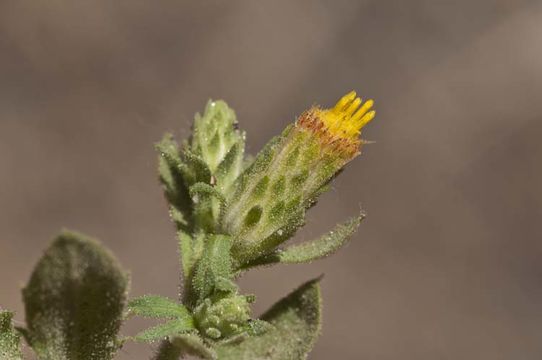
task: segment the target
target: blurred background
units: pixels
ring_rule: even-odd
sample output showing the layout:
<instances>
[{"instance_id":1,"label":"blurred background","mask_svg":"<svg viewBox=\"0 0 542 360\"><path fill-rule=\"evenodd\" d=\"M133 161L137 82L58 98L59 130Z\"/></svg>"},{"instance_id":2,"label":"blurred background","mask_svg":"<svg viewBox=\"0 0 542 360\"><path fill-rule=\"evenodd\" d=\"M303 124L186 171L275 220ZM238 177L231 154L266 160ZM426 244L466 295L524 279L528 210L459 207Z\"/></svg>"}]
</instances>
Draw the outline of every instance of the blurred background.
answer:
<instances>
[{"instance_id":1,"label":"blurred background","mask_svg":"<svg viewBox=\"0 0 542 360\"><path fill-rule=\"evenodd\" d=\"M132 296L153 293L175 297L179 289L175 235L157 179L154 144L167 131L174 131L178 138L187 137L194 112L202 110L208 98L224 99L236 110L241 126L248 132L248 149L253 154L311 104L331 105L351 88L376 101L377 119L366 128L364 137L377 143L364 147L364 154L351 163L309 216L306 228L298 234L297 240L308 240L328 230L337 222L363 209L369 214L349 246L332 257L309 265L285 266L251 272L241 280L242 290L259 296L255 308L257 314L304 281L323 273L324 326L322 335L309 359L431 360L436 359L540 359L542 355L542 142L542 3L534 1L226 1L0 1L0 305L17 311L16 320L24 320L20 291L45 247L63 226L100 238L132 273ZM119 359L149 359L153 346L129 344L121 351ZM133 320L122 331L132 335L144 325Z\"/></svg>"}]
</instances>

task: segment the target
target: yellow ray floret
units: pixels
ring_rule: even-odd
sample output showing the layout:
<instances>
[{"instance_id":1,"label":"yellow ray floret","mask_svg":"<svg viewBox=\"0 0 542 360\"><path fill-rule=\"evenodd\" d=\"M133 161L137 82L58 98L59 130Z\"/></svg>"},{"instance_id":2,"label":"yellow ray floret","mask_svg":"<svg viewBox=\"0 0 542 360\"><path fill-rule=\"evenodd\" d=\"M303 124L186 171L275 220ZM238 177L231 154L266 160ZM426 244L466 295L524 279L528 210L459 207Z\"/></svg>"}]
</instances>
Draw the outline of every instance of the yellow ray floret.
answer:
<instances>
[{"instance_id":1,"label":"yellow ray floret","mask_svg":"<svg viewBox=\"0 0 542 360\"><path fill-rule=\"evenodd\" d=\"M375 117L375 111L371 109L373 105L373 99L363 102L361 98L357 97L355 92L351 91L340 99L333 108L327 109L322 109L315 106L305 112L297 119L296 126L314 134L319 141L325 151L344 159L349 160L360 153L360 148L362 144L360 137L361 129Z\"/></svg>"},{"instance_id":2,"label":"yellow ray floret","mask_svg":"<svg viewBox=\"0 0 542 360\"><path fill-rule=\"evenodd\" d=\"M335 136L343 138L348 138L357 137L360 133L362 128L375 117L375 111L371 109L374 102L370 100L363 102L361 98L356 96L356 91L351 91L340 99L333 108L322 110L320 116L325 126L329 132Z\"/></svg>"}]
</instances>

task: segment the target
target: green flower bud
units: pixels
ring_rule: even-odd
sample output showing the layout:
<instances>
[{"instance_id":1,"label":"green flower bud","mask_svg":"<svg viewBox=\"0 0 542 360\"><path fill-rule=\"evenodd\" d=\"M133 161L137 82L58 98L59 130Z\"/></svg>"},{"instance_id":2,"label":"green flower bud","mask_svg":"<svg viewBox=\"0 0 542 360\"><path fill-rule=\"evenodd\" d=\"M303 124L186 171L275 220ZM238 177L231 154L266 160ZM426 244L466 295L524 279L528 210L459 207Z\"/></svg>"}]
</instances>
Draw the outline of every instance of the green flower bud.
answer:
<instances>
[{"instance_id":1,"label":"green flower bud","mask_svg":"<svg viewBox=\"0 0 542 360\"><path fill-rule=\"evenodd\" d=\"M195 321L200 333L210 338L215 340L232 336L243 332L247 330L250 313L249 300L246 296L234 295L233 296L213 298L208 298L195 309L194 314Z\"/></svg>"},{"instance_id":2,"label":"green flower bud","mask_svg":"<svg viewBox=\"0 0 542 360\"><path fill-rule=\"evenodd\" d=\"M225 102L220 100L214 101L210 100L207 104L202 117L198 112L195 116L193 127L193 134L190 143L191 151L202 159L207 165L210 170L211 174L215 177L216 183L222 193L226 193L229 188L243 170L243 162L245 143L245 133L238 130L238 124L235 113Z\"/></svg>"}]
</instances>

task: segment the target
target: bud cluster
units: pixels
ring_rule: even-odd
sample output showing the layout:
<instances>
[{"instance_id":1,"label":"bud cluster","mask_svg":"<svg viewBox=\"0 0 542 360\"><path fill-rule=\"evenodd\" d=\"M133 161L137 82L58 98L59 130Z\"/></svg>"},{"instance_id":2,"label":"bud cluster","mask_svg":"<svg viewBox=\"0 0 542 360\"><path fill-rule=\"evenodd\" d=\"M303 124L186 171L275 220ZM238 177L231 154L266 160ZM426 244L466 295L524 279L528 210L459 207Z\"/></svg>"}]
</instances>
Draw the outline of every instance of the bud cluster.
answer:
<instances>
[{"instance_id":1,"label":"bud cluster","mask_svg":"<svg viewBox=\"0 0 542 360\"><path fill-rule=\"evenodd\" d=\"M266 322L250 319L250 304L254 298L241 295L234 281L241 271L263 264L308 262L331 254L343 245L357 228L362 216L351 219L314 241L279 249L304 223L306 209L315 204L319 195L327 189L332 178L351 160L360 153L362 142L360 138L361 129L375 116L372 99L364 103L353 91L340 99L334 107L327 109L313 107L302 113L297 120L269 142L252 161L245 154L245 134L239 130L234 112L222 101L209 101L202 115L196 114L191 138L180 147L169 134L156 146L160 152L159 171L172 218L177 226L184 280L182 302L191 317L187 323L192 324L205 345L250 336L270 328Z\"/></svg>"}]
</instances>

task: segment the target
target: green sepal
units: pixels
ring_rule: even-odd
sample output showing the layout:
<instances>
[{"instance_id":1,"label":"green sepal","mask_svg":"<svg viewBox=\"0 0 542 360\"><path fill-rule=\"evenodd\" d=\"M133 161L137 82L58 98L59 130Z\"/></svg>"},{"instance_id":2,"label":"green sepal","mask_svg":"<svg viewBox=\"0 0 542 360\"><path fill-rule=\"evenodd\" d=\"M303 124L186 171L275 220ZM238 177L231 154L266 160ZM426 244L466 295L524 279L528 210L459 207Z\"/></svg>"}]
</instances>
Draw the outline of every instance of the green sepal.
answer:
<instances>
[{"instance_id":1,"label":"green sepal","mask_svg":"<svg viewBox=\"0 0 542 360\"><path fill-rule=\"evenodd\" d=\"M23 292L28 330L27 334L30 344L37 354L39 359L53 359L57 360L80 359L97 360L112 359L120 343L117 335L123 316L129 282L128 277L112 254L96 241L84 235L65 231L60 235L45 252L32 273L30 280Z\"/></svg>"},{"instance_id":2,"label":"green sepal","mask_svg":"<svg viewBox=\"0 0 542 360\"><path fill-rule=\"evenodd\" d=\"M300 360L305 359L312 348L320 332L321 324L321 297L318 283L319 278L306 283L276 304L260 318L274 326L259 336L250 337L239 343L218 345L216 349L219 360Z\"/></svg>"},{"instance_id":3,"label":"green sepal","mask_svg":"<svg viewBox=\"0 0 542 360\"><path fill-rule=\"evenodd\" d=\"M351 237L357 230L361 222L364 218L363 214L350 219L343 223L339 224L332 230L318 239L287 247L285 249L277 250L270 254L258 258L242 266L242 269L247 269L252 267L277 263L292 264L306 263L329 256L346 244Z\"/></svg>"},{"instance_id":4,"label":"green sepal","mask_svg":"<svg viewBox=\"0 0 542 360\"><path fill-rule=\"evenodd\" d=\"M12 324L13 313L5 310L0 310L0 359L9 360L18 360L22 359L21 343L19 331L15 330Z\"/></svg>"},{"instance_id":5,"label":"green sepal","mask_svg":"<svg viewBox=\"0 0 542 360\"><path fill-rule=\"evenodd\" d=\"M193 304L197 304L201 302L212 294L216 287L217 282L223 282L223 279L232 279L232 266L230 253L231 245L231 238L224 235L209 235L205 242L205 246L201 257L197 263L192 281L192 288L194 299L191 299Z\"/></svg>"},{"instance_id":6,"label":"green sepal","mask_svg":"<svg viewBox=\"0 0 542 360\"><path fill-rule=\"evenodd\" d=\"M168 298L155 295L145 295L140 297L130 300L127 307L130 314L147 317L156 318L180 318L185 319L191 318L190 312L182 305Z\"/></svg>"},{"instance_id":7,"label":"green sepal","mask_svg":"<svg viewBox=\"0 0 542 360\"><path fill-rule=\"evenodd\" d=\"M178 318L155 326L147 329L141 332L134 337L134 340L140 342L153 342L164 338L169 336L173 336L192 331L195 329L194 324L192 317L188 317L184 318Z\"/></svg>"},{"instance_id":8,"label":"green sepal","mask_svg":"<svg viewBox=\"0 0 542 360\"><path fill-rule=\"evenodd\" d=\"M214 350L205 344L201 337L196 334L187 333L189 334L183 334L170 337L169 340L163 341L154 359L157 360L177 360L187 355L197 356L202 359L211 360L217 359L217 356Z\"/></svg>"}]
</instances>

